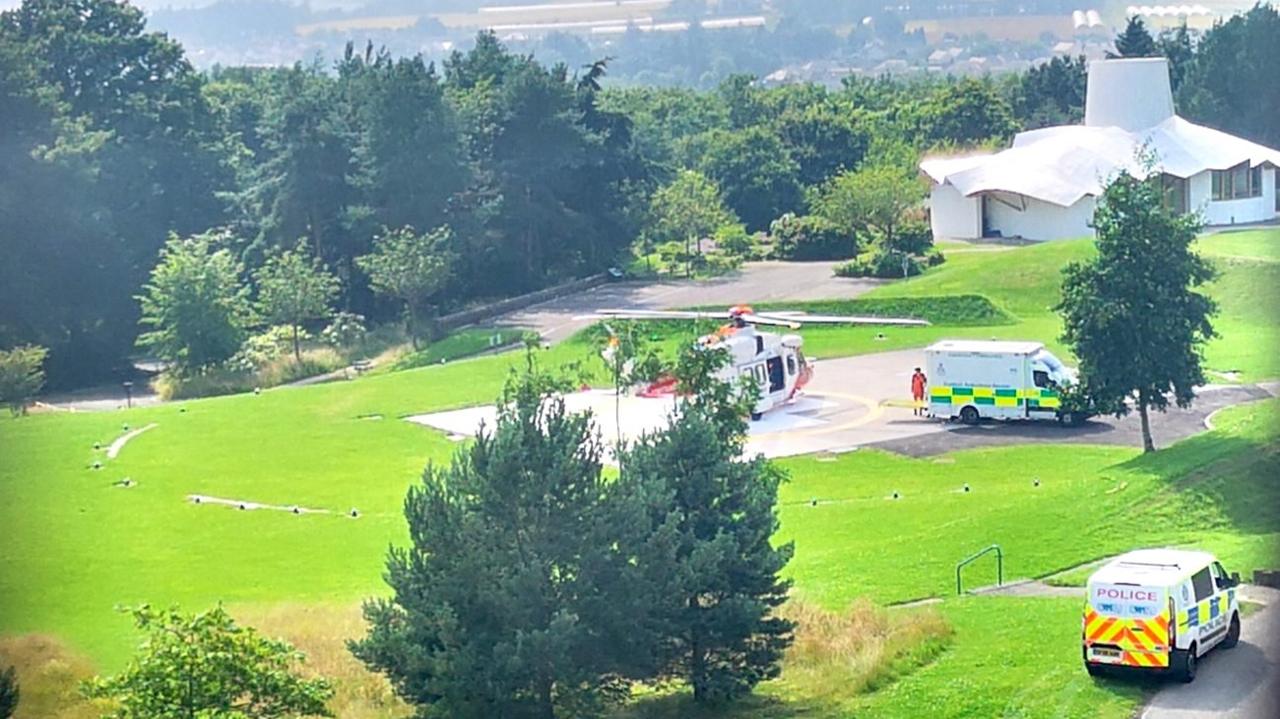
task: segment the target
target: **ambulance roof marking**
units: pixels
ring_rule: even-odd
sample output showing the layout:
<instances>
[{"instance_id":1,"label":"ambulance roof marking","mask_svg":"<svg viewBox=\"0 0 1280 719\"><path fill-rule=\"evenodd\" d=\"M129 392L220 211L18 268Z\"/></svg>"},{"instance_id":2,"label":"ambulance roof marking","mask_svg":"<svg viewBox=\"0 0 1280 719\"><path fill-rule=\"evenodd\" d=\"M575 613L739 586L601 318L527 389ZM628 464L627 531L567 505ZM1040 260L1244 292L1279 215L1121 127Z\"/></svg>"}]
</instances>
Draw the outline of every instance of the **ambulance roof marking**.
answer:
<instances>
[{"instance_id":1,"label":"ambulance roof marking","mask_svg":"<svg viewBox=\"0 0 1280 719\"><path fill-rule=\"evenodd\" d=\"M1044 345L1038 342L1022 341L968 340L941 340L927 347L925 351L938 352L955 352L992 353L1029 355L1043 349Z\"/></svg>"}]
</instances>

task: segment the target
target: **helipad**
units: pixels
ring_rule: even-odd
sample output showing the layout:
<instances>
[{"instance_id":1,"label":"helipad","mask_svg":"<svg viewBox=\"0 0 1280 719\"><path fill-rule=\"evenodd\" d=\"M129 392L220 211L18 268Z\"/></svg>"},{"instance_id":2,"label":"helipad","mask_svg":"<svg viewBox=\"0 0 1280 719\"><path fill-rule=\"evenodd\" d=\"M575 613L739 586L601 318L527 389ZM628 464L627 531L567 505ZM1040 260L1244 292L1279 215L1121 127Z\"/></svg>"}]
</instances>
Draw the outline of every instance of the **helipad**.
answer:
<instances>
[{"instance_id":1,"label":"helipad","mask_svg":"<svg viewBox=\"0 0 1280 719\"><path fill-rule=\"evenodd\" d=\"M908 385L911 367L919 360L919 350L818 362L814 381L807 391L788 404L765 413L760 420L750 422L747 453L776 457L813 453L845 451L864 444L943 430L941 423L912 416L909 409L883 406L886 399L901 399ZM674 404L674 398L645 398L625 394L620 397L608 388L571 393L564 397L570 411L591 411L606 446L629 441L665 426ZM436 429L460 439L474 436L482 424L493 427L497 408L488 405L407 417L412 422Z\"/></svg>"}]
</instances>

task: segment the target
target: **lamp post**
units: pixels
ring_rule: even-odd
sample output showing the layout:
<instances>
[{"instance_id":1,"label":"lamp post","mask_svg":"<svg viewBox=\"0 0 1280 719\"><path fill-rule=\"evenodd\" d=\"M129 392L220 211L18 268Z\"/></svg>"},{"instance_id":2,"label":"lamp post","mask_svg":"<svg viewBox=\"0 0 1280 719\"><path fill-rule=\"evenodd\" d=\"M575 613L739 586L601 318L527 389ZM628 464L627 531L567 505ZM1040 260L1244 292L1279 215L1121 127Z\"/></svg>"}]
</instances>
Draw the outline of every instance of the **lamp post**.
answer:
<instances>
[{"instance_id":1,"label":"lamp post","mask_svg":"<svg viewBox=\"0 0 1280 719\"><path fill-rule=\"evenodd\" d=\"M122 381L122 386L126 395L127 408L132 408L132 393L133 381Z\"/></svg>"}]
</instances>

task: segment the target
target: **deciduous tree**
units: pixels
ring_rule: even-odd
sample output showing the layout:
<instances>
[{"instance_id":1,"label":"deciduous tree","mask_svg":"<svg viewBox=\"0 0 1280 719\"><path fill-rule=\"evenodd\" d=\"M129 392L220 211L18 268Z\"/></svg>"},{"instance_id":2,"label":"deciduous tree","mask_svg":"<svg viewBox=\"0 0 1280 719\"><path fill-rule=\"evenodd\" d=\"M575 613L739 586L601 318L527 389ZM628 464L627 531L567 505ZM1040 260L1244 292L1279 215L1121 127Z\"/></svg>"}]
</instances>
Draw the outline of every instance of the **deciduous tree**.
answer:
<instances>
[{"instance_id":1,"label":"deciduous tree","mask_svg":"<svg viewBox=\"0 0 1280 719\"><path fill-rule=\"evenodd\" d=\"M686 265L686 275L692 275L692 256L701 252L701 240L723 224L737 221L735 216L725 207L718 186L704 175L692 170L681 170L671 183L657 190L651 199L645 237L653 243L679 241L685 244L685 256L691 258Z\"/></svg>"},{"instance_id":2,"label":"deciduous tree","mask_svg":"<svg viewBox=\"0 0 1280 719\"><path fill-rule=\"evenodd\" d=\"M908 210L917 206L924 200L925 192L922 183L912 171L893 163L884 162L862 167L855 171L842 173L820 188L812 202L814 212L840 228L852 228L864 232L874 229L887 249L896 249L897 232Z\"/></svg>"},{"instance_id":3,"label":"deciduous tree","mask_svg":"<svg viewBox=\"0 0 1280 719\"><path fill-rule=\"evenodd\" d=\"M783 214L796 211L803 203L803 191L798 178L799 168L776 132L760 125L736 131L716 130L693 139L689 144L695 155L689 158L690 164L716 183L723 195L725 204L743 221L749 231L766 230L770 222Z\"/></svg>"},{"instance_id":4,"label":"deciduous tree","mask_svg":"<svg viewBox=\"0 0 1280 719\"><path fill-rule=\"evenodd\" d=\"M1152 408L1163 411L1171 399L1181 408L1191 405L1195 387L1206 382L1201 360L1203 344L1215 334L1210 320L1216 304L1196 289L1213 277L1212 267L1190 248L1201 226L1196 216L1176 214L1164 206L1158 176L1143 181L1124 171L1107 185L1094 214L1098 253L1094 259L1070 264L1064 271L1063 296L1056 309L1062 314L1065 328L1062 338L1079 359L1083 392L1104 407L1117 407L1119 415L1129 411L1125 399L1132 399L1140 414L1144 452L1154 450L1147 413Z\"/></svg>"},{"instance_id":5,"label":"deciduous tree","mask_svg":"<svg viewBox=\"0 0 1280 719\"><path fill-rule=\"evenodd\" d=\"M25 414L27 407L44 386L45 376L43 364L47 356L47 350L41 346L20 346L10 350L0 350L0 402L7 404L14 415Z\"/></svg>"},{"instance_id":6,"label":"deciduous tree","mask_svg":"<svg viewBox=\"0 0 1280 719\"><path fill-rule=\"evenodd\" d=\"M138 344L174 365L180 371L193 371L209 367L230 358L240 347L251 318L249 290L242 282L243 267L225 246L231 240L224 232L213 231L183 239L173 234L164 247L139 300L142 311L141 324L149 329L139 336Z\"/></svg>"},{"instance_id":7,"label":"deciduous tree","mask_svg":"<svg viewBox=\"0 0 1280 719\"><path fill-rule=\"evenodd\" d=\"M118 706L109 719L281 719L305 716L333 716L324 706L333 693L327 679L304 679L295 673L304 656L286 642L263 637L251 628L238 626L222 607L191 615L174 610L157 610L144 605L130 611L138 628L147 636L129 665L117 676L93 679L84 686L88 696L116 699Z\"/></svg>"},{"instance_id":8,"label":"deciduous tree","mask_svg":"<svg viewBox=\"0 0 1280 719\"><path fill-rule=\"evenodd\" d=\"M299 334L301 326L309 320L325 319L332 313L332 303L339 291L339 282L323 265L320 261L309 254L305 242L299 242L297 247L272 256L255 274L258 293L259 313L271 324L288 324L292 329L292 342L295 361L301 363Z\"/></svg>"},{"instance_id":9,"label":"deciduous tree","mask_svg":"<svg viewBox=\"0 0 1280 719\"><path fill-rule=\"evenodd\" d=\"M411 226L386 231L374 241L374 252L357 258L357 265L368 275L372 288L377 292L398 300L404 304L406 328L414 347L418 348L418 336L432 300L444 287L449 279L454 258L450 245L453 233L446 225L420 235Z\"/></svg>"}]
</instances>

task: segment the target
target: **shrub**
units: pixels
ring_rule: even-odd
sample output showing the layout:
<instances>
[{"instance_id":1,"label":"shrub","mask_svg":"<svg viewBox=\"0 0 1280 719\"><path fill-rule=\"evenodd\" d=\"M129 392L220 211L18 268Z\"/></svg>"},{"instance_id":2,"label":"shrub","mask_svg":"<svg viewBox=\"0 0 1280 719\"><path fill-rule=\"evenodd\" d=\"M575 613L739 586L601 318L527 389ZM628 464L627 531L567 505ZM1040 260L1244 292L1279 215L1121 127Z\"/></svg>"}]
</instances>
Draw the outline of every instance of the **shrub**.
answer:
<instances>
[{"instance_id":1,"label":"shrub","mask_svg":"<svg viewBox=\"0 0 1280 719\"><path fill-rule=\"evenodd\" d=\"M932 231L928 223L920 218L912 218L905 221L895 232L891 249L909 254L922 256L928 254L933 247L933 240Z\"/></svg>"},{"instance_id":2,"label":"shrub","mask_svg":"<svg viewBox=\"0 0 1280 719\"><path fill-rule=\"evenodd\" d=\"M685 247L684 243L675 241L658 244L655 249L659 261L660 271L669 272L678 272L683 270L691 258Z\"/></svg>"},{"instance_id":3,"label":"shrub","mask_svg":"<svg viewBox=\"0 0 1280 719\"><path fill-rule=\"evenodd\" d=\"M869 277L887 279L900 278L919 274L922 270L919 262L911 256L896 252L877 249L868 256L850 261L837 266L834 270L835 275L841 277Z\"/></svg>"},{"instance_id":4,"label":"shrub","mask_svg":"<svg viewBox=\"0 0 1280 719\"><path fill-rule=\"evenodd\" d=\"M837 694L842 696L874 689L913 669L929 662L941 653L952 640L953 630L939 614L933 611L895 612L876 607L868 601L860 599L843 612L831 612L803 602L793 600L783 607L782 615L796 623L795 640L786 654L781 682L801 691L805 697L815 698Z\"/></svg>"},{"instance_id":5,"label":"shrub","mask_svg":"<svg viewBox=\"0 0 1280 719\"><path fill-rule=\"evenodd\" d=\"M44 347L27 345L0 352L0 400L9 406L10 410L15 416L25 414L26 408L43 387L45 378L43 364L48 352Z\"/></svg>"},{"instance_id":6,"label":"shrub","mask_svg":"<svg viewBox=\"0 0 1280 719\"><path fill-rule=\"evenodd\" d=\"M755 246L752 238L741 223L731 223L722 226L715 231L714 240L717 250L727 255L743 259L751 259L755 253Z\"/></svg>"},{"instance_id":7,"label":"shrub","mask_svg":"<svg viewBox=\"0 0 1280 719\"><path fill-rule=\"evenodd\" d=\"M285 349L250 370L239 364L226 364L197 372L182 374L170 372L161 373L152 382L152 387L162 400L188 399L249 392L257 388L267 388L335 371L347 365L345 358L335 349L326 347L309 349L302 352L301 361L296 361L289 356L289 346L286 340Z\"/></svg>"},{"instance_id":8,"label":"shrub","mask_svg":"<svg viewBox=\"0 0 1280 719\"><path fill-rule=\"evenodd\" d=\"M342 311L335 314L329 324L321 331L321 337L324 342L333 347L346 348L357 346L362 343L368 333L365 323L365 316L355 313Z\"/></svg>"},{"instance_id":9,"label":"shrub","mask_svg":"<svg viewBox=\"0 0 1280 719\"><path fill-rule=\"evenodd\" d=\"M1013 324L1016 320L985 296L971 294L913 297L861 297L848 299L789 302L777 305L770 303L754 304L755 309L764 312L776 309L798 310L815 314L889 316L924 319L934 324L954 326L992 326Z\"/></svg>"},{"instance_id":10,"label":"shrub","mask_svg":"<svg viewBox=\"0 0 1280 719\"><path fill-rule=\"evenodd\" d=\"M919 275L924 269L941 264L945 259L940 251L930 250L926 255L918 256L877 247L870 255L838 265L834 270L835 275L841 277L871 277L885 279L898 279L908 276Z\"/></svg>"},{"instance_id":11,"label":"shrub","mask_svg":"<svg viewBox=\"0 0 1280 719\"><path fill-rule=\"evenodd\" d=\"M276 325L246 339L237 353L221 367L224 369L253 372L268 364L289 351L293 337L293 329L287 325ZM309 339L309 335L303 329L299 336L300 340Z\"/></svg>"},{"instance_id":12,"label":"shrub","mask_svg":"<svg viewBox=\"0 0 1280 719\"><path fill-rule=\"evenodd\" d=\"M798 261L808 261L846 259L857 255L859 241L853 229L845 230L826 219L817 215L799 216L789 213L771 223L770 232L774 242L774 255L779 259Z\"/></svg>"}]
</instances>

